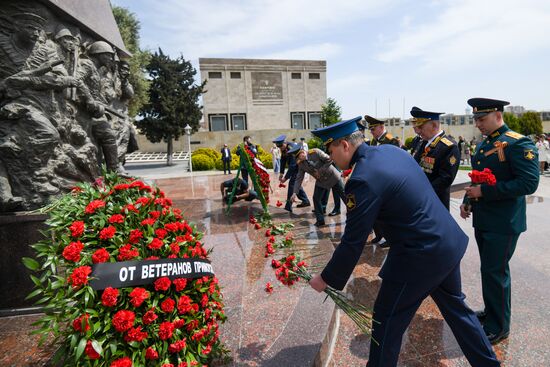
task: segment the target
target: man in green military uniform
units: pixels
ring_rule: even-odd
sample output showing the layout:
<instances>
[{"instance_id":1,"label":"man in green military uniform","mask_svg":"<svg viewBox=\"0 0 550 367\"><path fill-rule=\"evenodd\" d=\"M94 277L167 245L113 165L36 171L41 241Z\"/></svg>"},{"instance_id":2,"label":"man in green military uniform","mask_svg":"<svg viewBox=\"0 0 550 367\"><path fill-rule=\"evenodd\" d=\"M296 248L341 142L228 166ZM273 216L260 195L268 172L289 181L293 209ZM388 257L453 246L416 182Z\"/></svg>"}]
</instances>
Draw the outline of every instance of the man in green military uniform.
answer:
<instances>
[{"instance_id":1,"label":"man in green military uniform","mask_svg":"<svg viewBox=\"0 0 550 367\"><path fill-rule=\"evenodd\" d=\"M472 158L472 168L480 171L488 167L496 177L496 185L483 184L467 187L464 202L461 206L461 218L468 218L473 211L473 225L480 255L481 265L482 290L485 309L477 313L490 342L494 344L508 337L510 329L511 303L511 282L509 262L514 252L520 233L526 231L526 196L536 191L539 181L537 151L532 141L528 138L509 129L503 120L503 108L510 102L481 98L473 98L467 101L473 108L475 125L485 137L478 145L475 154Z\"/></svg>"},{"instance_id":2,"label":"man in green military uniform","mask_svg":"<svg viewBox=\"0 0 550 367\"><path fill-rule=\"evenodd\" d=\"M399 141L389 133L386 131L384 121L379 120L367 115L363 116L368 126L368 128L373 138L369 141L367 141L370 146L376 146L385 144L389 144L394 145L399 147Z\"/></svg>"}]
</instances>

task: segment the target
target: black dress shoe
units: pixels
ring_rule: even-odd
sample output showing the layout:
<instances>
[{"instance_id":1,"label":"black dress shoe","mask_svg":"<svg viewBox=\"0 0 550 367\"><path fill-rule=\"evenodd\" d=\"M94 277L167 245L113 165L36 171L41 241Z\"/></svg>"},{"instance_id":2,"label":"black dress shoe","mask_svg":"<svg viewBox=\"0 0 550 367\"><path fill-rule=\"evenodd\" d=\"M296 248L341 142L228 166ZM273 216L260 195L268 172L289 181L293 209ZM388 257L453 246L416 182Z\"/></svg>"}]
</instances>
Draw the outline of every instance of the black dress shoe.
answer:
<instances>
[{"instance_id":1,"label":"black dress shoe","mask_svg":"<svg viewBox=\"0 0 550 367\"><path fill-rule=\"evenodd\" d=\"M323 221L317 221L313 224L317 227L325 226L325 222Z\"/></svg>"},{"instance_id":2,"label":"black dress shoe","mask_svg":"<svg viewBox=\"0 0 550 367\"><path fill-rule=\"evenodd\" d=\"M285 210L291 213L292 213L292 208L290 207L285 206L284 209Z\"/></svg>"},{"instance_id":3,"label":"black dress shoe","mask_svg":"<svg viewBox=\"0 0 550 367\"><path fill-rule=\"evenodd\" d=\"M488 333L487 332L487 337L489 341L492 345L496 344L503 340L508 338L509 336L509 331L505 332L502 332L498 334Z\"/></svg>"},{"instance_id":4,"label":"black dress shoe","mask_svg":"<svg viewBox=\"0 0 550 367\"><path fill-rule=\"evenodd\" d=\"M300 204L296 205L297 208L308 207L312 205L310 203L306 203L302 202Z\"/></svg>"},{"instance_id":5,"label":"black dress shoe","mask_svg":"<svg viewBox=\"0 0 550 367\"><path fill-rule=\"evenodd\" d=\"M333 211L329 213L328 216L333 216L340 215L340 212L337 212Z\"/></svg>"},{"instance_id":6,"label":"black dress shoe","mask_svg":"<svg viewBox=\"0 0 550 367\"><path fill-rule=\"evenodd\" d=\"M485 311L483 310L479 310L481 311L476 311L475 314L478 319L481 322L479 323L483 323L486 318L487 315Z\"/></svg>"}]
</instances>

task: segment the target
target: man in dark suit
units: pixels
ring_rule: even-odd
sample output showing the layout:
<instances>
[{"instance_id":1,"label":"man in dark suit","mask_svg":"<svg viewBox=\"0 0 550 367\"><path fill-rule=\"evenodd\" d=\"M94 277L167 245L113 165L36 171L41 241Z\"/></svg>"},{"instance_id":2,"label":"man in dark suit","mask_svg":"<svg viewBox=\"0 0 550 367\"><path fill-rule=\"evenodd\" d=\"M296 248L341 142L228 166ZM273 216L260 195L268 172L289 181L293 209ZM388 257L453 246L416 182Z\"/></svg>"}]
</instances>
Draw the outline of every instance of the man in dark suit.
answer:
<instances>
[{"instance_id":1,"label":"man in dark suit","mask_svg":"<svg viewBox=\"0 0 550 367\"><path fill-rule=\"evenodd\" d=\"M450 188L457 174L460 162L460 152L456 143L449 137L445 133L440 127L439 116L443 113L426 111L414 106L410 112L413 117L412 123L415 131L421 138L422 142L414 157L426 175L438 197L448 210L450 206Z\"/></svg>"},{"instance_id":2,"label":"man in dark suit","mask_svg":"<svg viewBox=\"0 0 550 367\"><path fill-rule=\"evenodd\" d=\"M537 151L531 139L509 129L503 120L503 108L510 102L483 98L474 98L467 101L473 108L475 125L486 138L477 146L475 155L471 158L472 168L480 171L488 167L496 177L496 185L483 184L466 188L465 204L461 205L461 216L466 219L473 211L473 225L481 262L482 291L485 309L477 313L492 344L496 343L508 337L510 329L511 307L511 280L509 262L514 252L520 233L526 231L526 201L525 196L536 191L539 181Z\"/></svg>"},{"instance_id":3,"label":"man in dark suit","mask_svg":"<svg viewBox=\"0 0 550 367\"><path fill-rule=\"evenodd\" d=\"M230 149L228 148L227 144L224 144L224 146L221 150L221 157L223 164L224 173L225 175L227 171L231 175L231 171L230 167L232 158Z\"/></svg>"},{"instance_id":4,"label":"man in dark suit","mask_svg":"<svg viewBox=\"0 0 550 367\"><path fill-rule=\"evenodd\" d=\"M343 170L351 168L352 172L345 186L347 213L345 230L341 242L323 271L312 278L310 285L320 293L328 286L338 289L343 289L362 254L366 239L375 221L380 221L389 240L392 244L380 273L382 283L374 305L374 323L368 367L396 366L402 341L402 336L422 302L429 295L434 300L451 329L470 364L475 367L491 367L500 365L474 312L467 307L461 289L460 262L466 250L468 239L433 191L425 189L431 185L425 175L411 156L401 149L388 145L372 147L365 144L361 133L357 132L358 117L312 132L323 140L333 161ZM388 165L400 169L387 169Z\"/></svg>"},{"instance_id":5,"label":"man in dark suit","mask_svg":"<svg viewBox=\"0 0 550 367\"><path fill-rule=\"evenodd\" d=\"M288 181L288 186L286 203L284 209L292 213L292 202L291 198L293 194L296 177L298 173L298 167L294 155L287 153L290 149L297 146L296 143L292 143L285 141L286 137L285 135L281 135L272 141L281 149L281 167L279 177L279 181L282 183ZM300 187L296 196L301 200L301 203L296 206L298 207L307 207L311 205L308 197L304 190ZM288 169L286 168L288 164Z\"/></svg>"}]
</instances>

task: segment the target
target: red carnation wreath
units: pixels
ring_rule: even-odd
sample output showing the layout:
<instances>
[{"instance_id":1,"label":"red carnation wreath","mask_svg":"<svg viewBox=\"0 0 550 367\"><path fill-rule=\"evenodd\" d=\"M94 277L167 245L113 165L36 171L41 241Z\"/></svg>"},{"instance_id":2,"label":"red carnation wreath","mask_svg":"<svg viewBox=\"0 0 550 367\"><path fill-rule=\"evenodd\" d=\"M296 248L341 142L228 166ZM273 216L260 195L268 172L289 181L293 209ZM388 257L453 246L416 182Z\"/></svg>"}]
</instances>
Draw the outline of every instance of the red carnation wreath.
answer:
<instances>
[{"instance_id":1,"label":"red carnation wreath","mask_svg":"<svg viewBox=\"0 0 550 367\"><path fill-rule=\"evenodd\" d=\"M94 184L82 184L48 207L48 239L33 245L37 254L36 259L23 258L24 265L39 274L30 276L37 287L28 297L38 297L37 304L43 306L46 315L36 324L43 340L52 333L60 347L54 358L67 366L107 366L111 367L162 366L168 365L176 367L209 365L213 359L226 357L227 352L219 339L219 323L225 321L223 299L217 279L214 275L193 278L161 276L147 284L125 287L108 287L98 291L91 286L96 280L93 271L101 266L120 266L119 261L146 264L162 261L185 261L195 259L208 262L208 252L200 241L202 234L184 220L179 209L173 208L171 200L165 197L163 192L138 180L120 178L115 175L106 175L104 179Z\"/></svg>"}]
</instances>

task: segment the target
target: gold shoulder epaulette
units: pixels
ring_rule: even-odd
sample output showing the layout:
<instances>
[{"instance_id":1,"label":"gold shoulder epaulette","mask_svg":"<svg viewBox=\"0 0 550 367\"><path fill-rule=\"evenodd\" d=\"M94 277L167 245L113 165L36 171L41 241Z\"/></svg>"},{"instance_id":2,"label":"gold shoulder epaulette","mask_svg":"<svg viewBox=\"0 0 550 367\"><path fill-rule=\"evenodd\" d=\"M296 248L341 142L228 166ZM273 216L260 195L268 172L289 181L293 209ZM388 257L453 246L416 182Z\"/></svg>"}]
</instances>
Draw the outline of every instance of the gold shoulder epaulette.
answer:
<instances>
[{"instance_id":1,"label":"gold shoulder epaulette","mask_svg":"<svg viewBox=\"0 0 550 367\"><path fill-rule=\"evenodd\" d=\"M387 132L386 137L388 140L393 140L394 138L392 134L388 133Z\"/></svg>"},{"instance_id":2,"label":"gold shoulder epaulette","mask_svg":"<svg viewBox=\"0 0 550 367\"><path fill-rule=\"evenodd\" d=\"M308 154L316 153L315 152L315 148L310 149L308 150Z\"/></svg>"},{"instance_id":3,"label":"gold shoulder epaulette","mask_svg":"<svg viewBox=\"0 0 550 367\"><path fill-rule=\"evenodd\" d=\"M505 134L505 135L515 139L519 139L524 137L524 135L518 133L513 131L507 131Z\"/></svg>"},{"instance_id":4,"label":"gold shoulder epaulette","mask_svg":"<svg viewBox=\"0 0 550 367\"><path fill-rule=\"evenodd\" d=\"M446 145L448 146L452 146L453 144L453 142L447 138L445 137L443 137L440 141Z\"/></svg>"}]
</instances>

